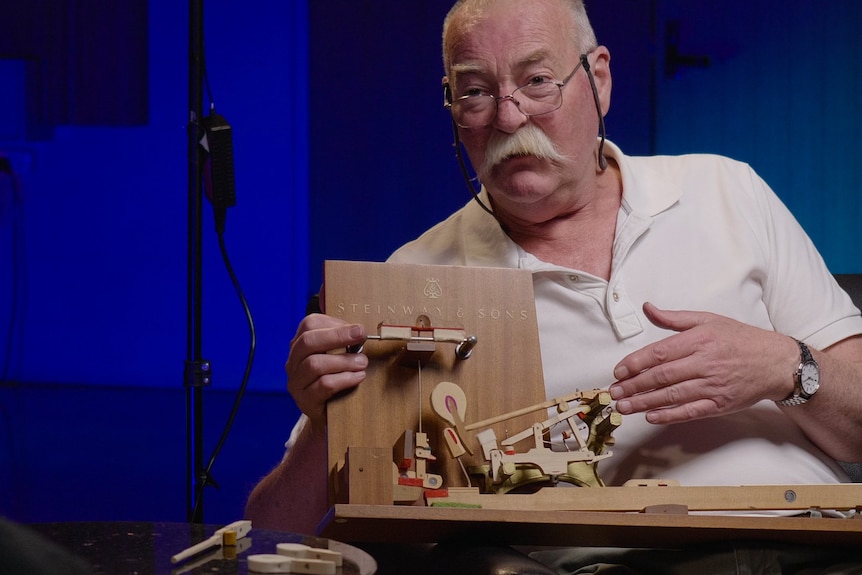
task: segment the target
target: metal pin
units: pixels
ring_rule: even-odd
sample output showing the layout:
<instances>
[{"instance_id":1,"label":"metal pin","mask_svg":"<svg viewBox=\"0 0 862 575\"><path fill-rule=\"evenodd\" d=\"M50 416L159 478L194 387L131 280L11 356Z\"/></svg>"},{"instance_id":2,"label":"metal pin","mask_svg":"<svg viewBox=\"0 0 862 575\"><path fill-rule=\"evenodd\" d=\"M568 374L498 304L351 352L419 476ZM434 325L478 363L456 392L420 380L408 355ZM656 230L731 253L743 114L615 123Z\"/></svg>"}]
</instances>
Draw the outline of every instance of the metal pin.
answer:
<instances>
[{"instance_id":1,"label":"metal pin","mask_svg":"<svg viewBox=\"0 0 862 575\"><path fill-rule=\"evenodd\" d=\"M464 360L468 359L471 355L473 349L477 343L477 338L475 335L471 335L457 345L455 350L456 356L459 360Z\"/></svg>"}]
</instances>

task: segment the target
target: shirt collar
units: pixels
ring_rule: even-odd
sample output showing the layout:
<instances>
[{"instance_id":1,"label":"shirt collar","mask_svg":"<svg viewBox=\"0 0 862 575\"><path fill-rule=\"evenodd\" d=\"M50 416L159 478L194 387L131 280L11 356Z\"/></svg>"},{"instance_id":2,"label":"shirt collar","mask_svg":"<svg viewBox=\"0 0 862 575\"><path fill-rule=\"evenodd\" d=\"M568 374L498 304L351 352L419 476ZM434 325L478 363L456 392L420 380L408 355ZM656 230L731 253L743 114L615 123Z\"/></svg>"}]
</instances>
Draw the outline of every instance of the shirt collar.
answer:
<instances>
[{"instance_id":1,"label":"shirt collar","mask_svg":"<svg viewBox=\"0 0 862 575\"><path fill-rule=\"evenodd\" d=\"M671 180L665 177L655 177L659 175L654 172L658 157L633 157L627 156L612 142L606 139L605 148L605 155L617 163L621 174L623 191L622 208L627 213L635 213L641 216L653 217L666 210L678 201L682 193L682 189L678 186L670 186L666 183Z\"/></svg>"}]
</instances>

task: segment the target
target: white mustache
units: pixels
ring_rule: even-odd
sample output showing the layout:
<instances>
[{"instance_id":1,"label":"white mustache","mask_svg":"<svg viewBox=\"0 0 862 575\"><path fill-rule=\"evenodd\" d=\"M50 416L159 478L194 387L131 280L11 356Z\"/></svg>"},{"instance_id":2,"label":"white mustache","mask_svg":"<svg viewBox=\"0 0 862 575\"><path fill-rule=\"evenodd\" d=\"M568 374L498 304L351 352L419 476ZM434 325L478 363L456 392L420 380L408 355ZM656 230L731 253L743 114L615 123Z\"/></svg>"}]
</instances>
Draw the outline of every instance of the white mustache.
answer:
<instances>
[{"instance_id":1,"label":"white mustache","mask_svg":"<svg viewBox=\"0 0 862 575\"><path fill-rule=\"evenodd\" d=\"M565 160L565 156L559 152L544 132L532 124L527 124L511 134L506 134L499 132L492 135L487 144L484 163L480 172L480 177L489 174L494 167L501 162L513 156L532 156L554 162L561 162Z\"/></svg>"}]
</instances>

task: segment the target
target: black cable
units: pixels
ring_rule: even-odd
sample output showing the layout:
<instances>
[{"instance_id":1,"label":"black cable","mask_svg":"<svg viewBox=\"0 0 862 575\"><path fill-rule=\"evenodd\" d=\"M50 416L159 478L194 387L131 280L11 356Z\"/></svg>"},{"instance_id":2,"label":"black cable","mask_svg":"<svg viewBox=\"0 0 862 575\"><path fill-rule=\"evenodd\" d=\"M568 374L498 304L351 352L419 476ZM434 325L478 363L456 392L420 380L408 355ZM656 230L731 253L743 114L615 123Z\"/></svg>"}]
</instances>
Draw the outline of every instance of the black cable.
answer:
<instances>
[{"instance_id":1,"label":"black cable","mask_svg":"<svg viewBox=\"0 0 862 575\"><path fill-rule=\"evenodd\" d=\"M202 78L204 83L205 91L210 104L210 110L214 110L214 100L208 76L206 64L206 54L205 43L201 53L201 64Z\"/></svg>"},{"instance_id":2,"label":"black cable","mask_svg":"<svg viewBox=\"0 0 862 575\"><path fill-rule=\"evenodd\" d=\"M256 344L256 333L253 318L239 282L234 272L227 253L223 233L217 234L220 251L228 274L239 298L248 322L250 333L250 344L246 366L241 384L239 388L231 411L221 436L198 483L198 487L191 517L196 517L203 493L204 488L208 485L219 486L212 480L211 471L222 448L225 443L236 416L248 382L253 364Z\"/></svg>"},{"instance_id":3,"label":"black cable","mask_svg":"<svg viewBox=\"0 0 862 575\"><path fill-rule=\"evenodd\" d=\"M473 183L473 179L478 181L478 177L472 178L470 176L464 159L459 136L458 126L453 117L452 121L454 137L454 144L456 152L456 156L458 161L462 176L473 198L481 207L485 211L493 217L499 222L499 219L493 211L481 199L479 195L481 189L477 191Z\"/></svg>"}]
</instances>

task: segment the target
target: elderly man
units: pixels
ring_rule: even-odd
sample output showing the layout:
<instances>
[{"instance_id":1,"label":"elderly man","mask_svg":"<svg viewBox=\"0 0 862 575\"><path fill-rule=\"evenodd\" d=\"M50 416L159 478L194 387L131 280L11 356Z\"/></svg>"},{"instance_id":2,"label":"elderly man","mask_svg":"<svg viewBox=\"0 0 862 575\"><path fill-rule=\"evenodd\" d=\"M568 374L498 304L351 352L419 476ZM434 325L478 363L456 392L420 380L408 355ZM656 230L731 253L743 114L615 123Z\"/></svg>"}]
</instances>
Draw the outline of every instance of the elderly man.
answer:
<instances>
[{"instance_id":1,"label":"elderly man","mask_svg":"<svg viewBox=\"0 0 862 575\"><path fill-rule=\"evenodd\" d=\"M608 387L619 411L628 416L616 435L615 457L603 462L602 475L610 485L634 477L668 477L689 485L831 483L849 480L835 460L862 460L862 317L847 295L837 286L810 240L767 185L746 165L716 156L630 158L604 138L602 119L611 105L610 51L598 45L581 0L461 0L450 10L443 27L444 87L456 132L483 186L472 202L391 256L392 262L525 268L532 271L547 395L552 398L570 392L574 373L579 387ZM247 511L257 525L309 532L326 510L325 402L334 394L362 383L367 357L325 352L364 341L364 328L321 315L310 315L300 324L286 365L289 389L304 415L293 434L287 458L252 492Z\"/></svg>"}]
</instances>

